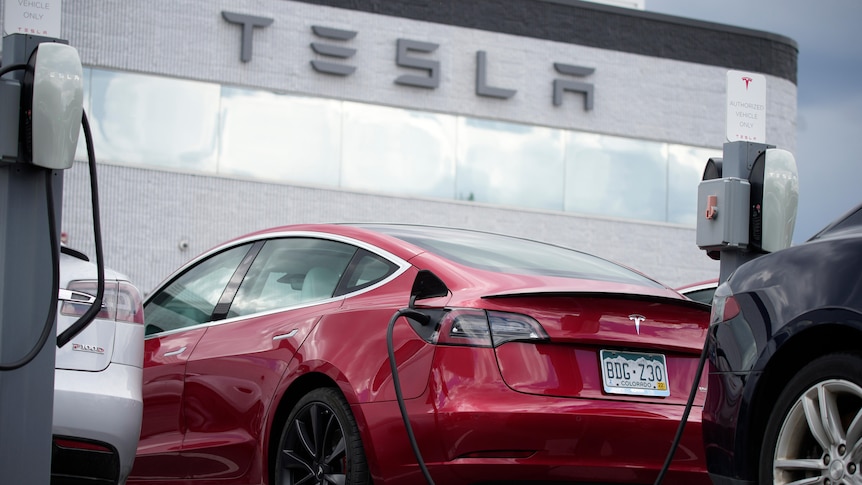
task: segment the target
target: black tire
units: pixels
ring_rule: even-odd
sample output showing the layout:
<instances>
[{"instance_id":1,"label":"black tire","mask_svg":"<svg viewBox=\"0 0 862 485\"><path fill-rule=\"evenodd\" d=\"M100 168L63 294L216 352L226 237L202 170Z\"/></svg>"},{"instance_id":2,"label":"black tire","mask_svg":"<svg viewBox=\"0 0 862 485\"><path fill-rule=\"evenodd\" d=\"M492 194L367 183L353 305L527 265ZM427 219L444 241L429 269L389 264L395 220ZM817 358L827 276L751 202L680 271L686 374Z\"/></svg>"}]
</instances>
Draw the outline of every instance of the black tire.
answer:
<instances>
[{"instance_id":1,"label":"black tire","mask_svg":"<svg viewBox=\"0 0 862 485\"><path fill-rule=\"evenodd\" d=\"M306 394L292 409L281 434L275 466L275 485L367 485L371 483L367 463L357 425L346 400L340 392L331 388L318 388Z\"/></svg>"},{"instance_id":2,"label":"black tire","mask_svg":"<svg viewBox=\"0 0 862 485\"><path fill-rule=\"evenodd\" d=\"M759 459L759 484L785 484L808 480L800 483L862 484L862 357L855 354L837 353L818 358L806 366L788 382L773 408L766 429Z\"/></svg>"}]
</instances>

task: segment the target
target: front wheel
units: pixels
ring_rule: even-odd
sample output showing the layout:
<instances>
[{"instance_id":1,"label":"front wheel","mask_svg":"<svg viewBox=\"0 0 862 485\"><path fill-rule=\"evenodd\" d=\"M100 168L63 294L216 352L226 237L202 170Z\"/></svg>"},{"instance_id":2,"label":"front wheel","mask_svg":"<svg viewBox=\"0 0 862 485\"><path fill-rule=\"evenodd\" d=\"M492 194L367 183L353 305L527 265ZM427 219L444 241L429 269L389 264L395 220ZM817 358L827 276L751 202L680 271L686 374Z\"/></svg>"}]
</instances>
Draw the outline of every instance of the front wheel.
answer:
<instances>
[{"instance_id":1,"label":"front wheel","mask_svg":"<svg viewBox=\"0 0 862 485\"><path fill-rule=\"evenodd\" d=\"M320 388L307 393L293 408L282 431L276 463L274 483L278 485L366 485L370 483L367 463L357 425L346 400L336 389Z\"/></svg>"},{"instance_id":2,"label":"front wheel","mask_svg":"<svg viewBox=\"0 0 862 485\"><path fill-rule=\"evenodd\" d=\"M770 414L761 450L759 470L760 483L789 484L862 484L862 357L854 354L838 353L818 358L806 366L787 383Z\"/></svg>"}]
</instances>

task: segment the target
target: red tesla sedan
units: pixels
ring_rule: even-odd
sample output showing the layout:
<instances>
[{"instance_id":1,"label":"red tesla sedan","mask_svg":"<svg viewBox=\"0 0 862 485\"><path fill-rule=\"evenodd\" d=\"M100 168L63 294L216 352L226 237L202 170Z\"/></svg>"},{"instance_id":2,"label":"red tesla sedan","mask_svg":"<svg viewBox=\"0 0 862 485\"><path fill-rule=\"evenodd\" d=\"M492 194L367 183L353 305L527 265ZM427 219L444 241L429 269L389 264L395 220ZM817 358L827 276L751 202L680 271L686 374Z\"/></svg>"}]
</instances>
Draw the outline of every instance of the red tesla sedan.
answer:
<instances>
[{"instance_id":1,"label":"red tesla sedan","mask_svg":"<svg viewBox=\"0 0 862 485\"><path fill-rule=\"evenodd\" d=\"M425 484L425 472L438 484L545 483L653 483L665 459L695 378L709 319L709 309L636 272L588 254L528 240L466 230L408 225L297 225L257 232L222 245L186 264L151 294L145 303L144 411L141 436L130 483L331 484ZM701 389L664 484L707 484L699 418L706 388Z\"/></svg>"}]
</instances>

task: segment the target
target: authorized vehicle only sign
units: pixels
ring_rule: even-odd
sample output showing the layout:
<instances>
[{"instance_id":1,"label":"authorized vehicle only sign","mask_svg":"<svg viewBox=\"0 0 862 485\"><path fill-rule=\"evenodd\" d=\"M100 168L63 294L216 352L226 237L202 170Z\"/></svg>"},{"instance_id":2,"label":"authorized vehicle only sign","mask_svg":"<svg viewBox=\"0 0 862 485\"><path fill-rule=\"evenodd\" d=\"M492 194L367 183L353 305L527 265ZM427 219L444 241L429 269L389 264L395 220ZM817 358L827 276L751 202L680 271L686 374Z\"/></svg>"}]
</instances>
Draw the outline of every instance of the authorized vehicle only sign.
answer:
<instances>
[{"instance_id":1,"label":"authorized vehicle only sign","mask_svg":"<svg viewBox=\"0 0 862 485\"><path fill-rule=\"evenodd\" d=\"M764 75L733 70L727 72L727 95L726 136L728 142L741 141L765 143L766 135L766 80Z\"/></svg>"},{"instance_id":2,"label":"authorized vehicle only sign","mask_svg":"<svg viewBox=\"0 0 862 485\"><path fill-rule=\"evenodd\" d=\"M4 13L3 36L14 34L24 34L59 38L61 34L61 22L62 0L6 0Z\"/></svg>"}]
</instances>

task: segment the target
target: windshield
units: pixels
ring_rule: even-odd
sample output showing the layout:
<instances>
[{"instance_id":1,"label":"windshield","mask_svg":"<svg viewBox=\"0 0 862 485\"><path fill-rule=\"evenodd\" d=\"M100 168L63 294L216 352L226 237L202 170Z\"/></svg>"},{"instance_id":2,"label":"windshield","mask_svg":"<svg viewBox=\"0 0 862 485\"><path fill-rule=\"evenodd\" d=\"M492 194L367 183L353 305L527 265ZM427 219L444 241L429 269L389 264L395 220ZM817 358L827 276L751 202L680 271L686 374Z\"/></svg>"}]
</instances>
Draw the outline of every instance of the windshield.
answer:
<instances>
[{"instance_id":1,"label":"windshield","mask_svg":"<svg viewBox=\"0 0 862 485\"><path fill-rule=\"evenodd\" d=\"M457 263L479 269L496 272L600 280L661 287L657 282L617 264L579 251L526 239L468 230L422 226L396 225L361 225L366 228L389 235L410 243Z\"/></svg>"}]
</instances>

